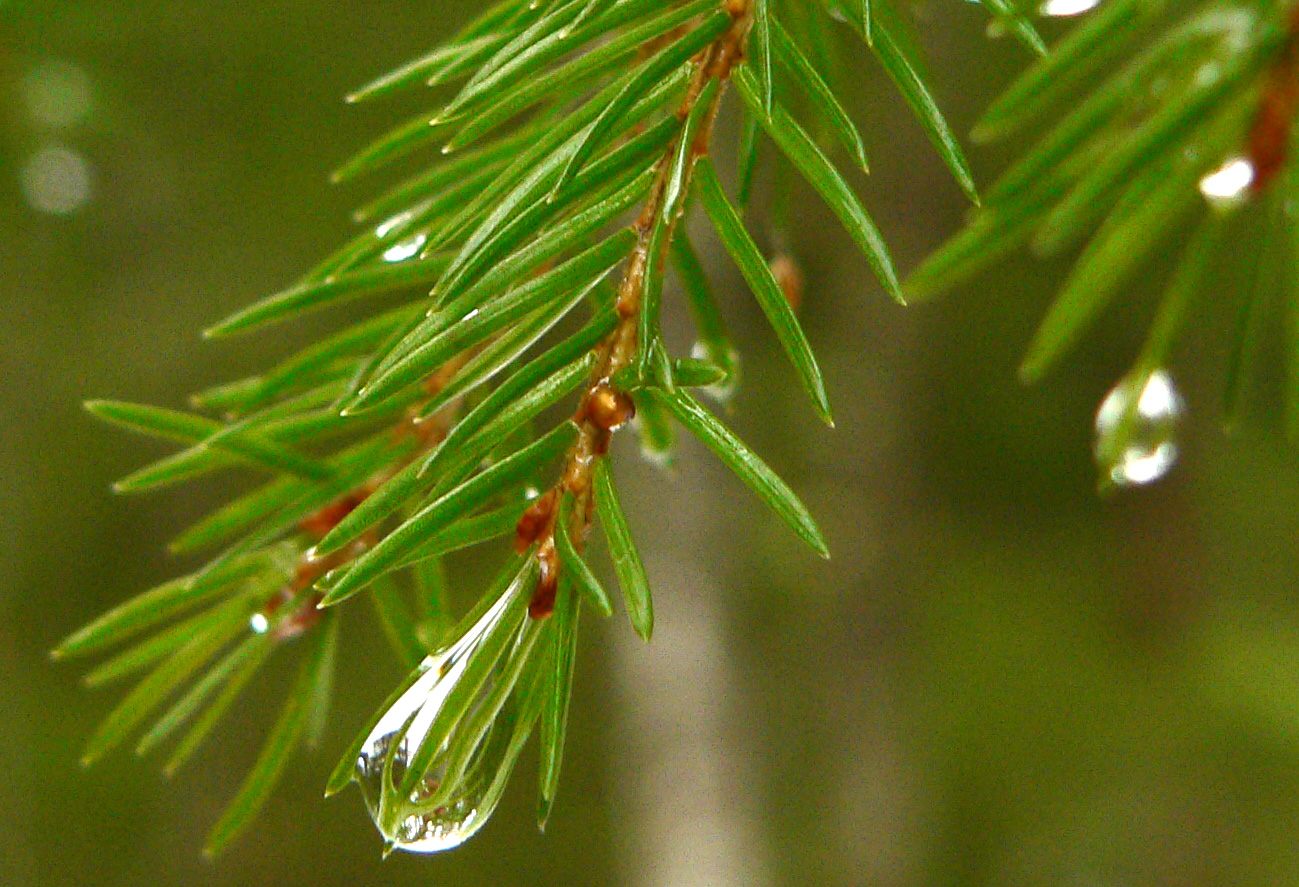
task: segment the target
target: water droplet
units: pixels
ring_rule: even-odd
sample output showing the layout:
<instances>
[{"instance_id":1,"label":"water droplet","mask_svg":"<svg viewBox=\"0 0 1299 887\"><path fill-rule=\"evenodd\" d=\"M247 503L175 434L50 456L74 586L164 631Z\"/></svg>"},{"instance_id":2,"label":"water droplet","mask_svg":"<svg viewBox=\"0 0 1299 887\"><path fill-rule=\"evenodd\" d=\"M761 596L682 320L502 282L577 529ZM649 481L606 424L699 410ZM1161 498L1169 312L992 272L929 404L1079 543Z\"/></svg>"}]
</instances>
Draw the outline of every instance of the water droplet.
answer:
<instances>
[{"instance_id":1,"label":"water droplet","mask_svg":"<svg viewBox=\"0 0 1299 887\"><path fill-rule=\"evenodd\" d=\"M1210 205L1216 209L1233 209L1246 201L1256 177L1255 166L1245 157L1236 157L1228 160L1216 169L1205 175L1199 182L1199 189Z\"/></svg>"},{"instance_id":2,"label":"water droplet","mask_svg":"<svg viewBox=\"0 0 1299 887\"><path fill-rule=\"evenodd\" d=\"M382 257L385 262L394 263L404 261L416 256L427 240L426 235L421 233L401 241L388 248L383 252Z\"/></svg>"},{"instance_id":3,"label":"water droplet","mask_svg":"<svg viewBox=\"0 0 1299 887\"><path fill-rule=\"evenodd\" d=\"M485 637L511 612L522 620L522 611L515 605L519 589L517 582L499 598L468 631L446 648L423 659L416 680L382 716L365 741L353 774L372 818L385 840L397 849L420 853L431 853L454 848L476 833L486 823L499 799L499 793L491 791L499 771L508 766L507 753L513 718L507 710L498 715L481 739L452 797L429 806L447 769L447 742L437 753L426 777L407 798L397 794L408 761L415 755L429 733L436 718ZM482 704L493 685L490 679L470 712Z\"/></svg>"},{"instance_id":4,"label":"water droplet","mask_svg":"<svg viewBox=\"0 0 1299 887\"><path fill-rule=\"evenodd\" d=\"M1100 0L1044 0L1039 8L1040 14L1047 17L1068 17L1080 15L1093 9L1100 4Z\"/></svg>"},{"instance_id":5,"label":"water droplet","mask_svg":"<svg viewBox=\"0 0 1299 887\"><path fill-rule=\"evenodd\" d=\"M1110 483L1119 486L1145 485L1161 478L1175 465L1178 454L1176 431L1185 410L1184 403L1168 374L1161 369L1146 376L1127 377L1112 389L1099 407L1095 424L1096 437L1095 454L1098 464Z\"/></svg>"}]
</instances>

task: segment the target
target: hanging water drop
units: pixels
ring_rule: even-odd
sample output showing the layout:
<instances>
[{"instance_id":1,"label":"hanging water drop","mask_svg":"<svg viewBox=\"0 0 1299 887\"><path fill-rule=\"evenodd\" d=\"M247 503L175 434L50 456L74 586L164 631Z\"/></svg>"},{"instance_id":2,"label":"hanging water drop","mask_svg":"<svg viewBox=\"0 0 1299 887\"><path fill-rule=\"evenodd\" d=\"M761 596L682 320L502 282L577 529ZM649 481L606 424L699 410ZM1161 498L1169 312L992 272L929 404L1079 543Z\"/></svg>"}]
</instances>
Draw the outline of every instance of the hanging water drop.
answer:
<instances>
[{"instance_id":1,"label":"hanging water drop","mask_svg":"<svg viewBox=\"0 0 1299 887\"><path fill-rule=\"evenodd\" d=\"M1255 166L1245 157L1236 157L1228 160L1216 169L1202 177L1199 183L1199 189L1212 208L1225 210L1236 208L1247 200L1256 177Z\"/></svg>"},{"instance_id":2,"label":"hanging water drop","mask_svg":"<svg viewBox=\"0 0 1299 887\"><path fill-rule=\"evenodd\" d=\"M453 689L465 674L466 668L487 637L497 629L521 633L529 628L503 624L508 617L523 622L517 581L453 644L423 659L414 682L383 714L361 748L353 777L360 787L368 811L389 847L415 853L431 853L454 848L476 833L486 823L501 795L492 788L513 762L508 753L513 723L511 702L507 702L478 741L449 798L434 800L442 781L448 775L449 751L455 733L441 744L424 778L407 797L398 792L409 761L418 753ZM465 722L485 704L500 674L487 681L464 717Z\"/></svg>"},{"instance_id":3,"label":"hanging water drop","mask_svg":"<svg viewBox=\"0 0 1299 887\"><path fill-rule=\"evenodd\" d=\"M1183 401L1166 371L1158 370L1146 376L1129 376L1114 387L1101 404L1095 422L1096 439L1095 454L1098 464L1109 483L1118 486L1144 485L1162 478L1175 464L1178 454L1176 433L1185 409Z\"/></svg>"}]
</instances>

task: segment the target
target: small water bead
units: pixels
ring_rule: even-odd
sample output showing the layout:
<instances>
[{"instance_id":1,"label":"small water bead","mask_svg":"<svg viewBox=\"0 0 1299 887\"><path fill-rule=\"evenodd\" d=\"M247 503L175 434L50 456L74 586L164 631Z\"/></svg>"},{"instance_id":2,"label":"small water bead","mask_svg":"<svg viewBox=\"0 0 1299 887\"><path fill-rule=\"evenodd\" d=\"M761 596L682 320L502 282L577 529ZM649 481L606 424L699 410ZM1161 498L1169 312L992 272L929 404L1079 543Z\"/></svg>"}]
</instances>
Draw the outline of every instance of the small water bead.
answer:
<instances>
[{"instance_id":1,"label":"small water bead","mask_svg":"<svg viewBox=\"0 0 1299 887\"><path fill-rule=\"evenodd\" d=\"M382 253L382 257L385 262L394 263L405 261L417 255L427 241L426 235L421 233L401 241L388 248Z\"/></svg>"},{"instance_id":2,"label":"small water bead","mask_svg":"<svg viewBox=\"0 0 1299 887\"><path fill-rule=\"evenodd\" d=\"M303 635L318 623L322 615L316 604L320 599L319 595L307 595L301 599L296 597L297 593L290 586L282 589L264 603L261 609L251 614L248 621L249 629L255 634L262 635L271 634L276 641L286 641Z\"/></svg>"},{"instance_id":3,"label":"small water bead","mask_svg":"<svg viewBox=\"0 0 1299 887\"><path fill-rule=\"evenodd\" d=\"M471 658L484 639L511 610L515 588L502 595L464 635L444 649L425 658L413 684L385 712L367 738L356 763L354 776L373 821L391 848L418 853L431 853L454 848L476 833L489 818L500 796L491 791L499 773L506 764L512 718L507 710L495 719L481 740L452 798L432 808L429 803L447 770L445 743L422 782L407 798L397 794L408 761L417 753L453 688L461 678ZM479 704L492 687L490 680L480 693Z\"/></svg>"},{"instance_id":4,"label":"small water bead","mask_svg":"<svg viewBox=\"0 0 1299 887\"><path fill-rule=\"evenodd\" d=\"M1081 15L1099 6L1100 0L1043 0L1039 9L1041 15L1047 17L1069 17Z\"/></svg>"},{"instance_id":5,"label":"small water bead","mask_svg":"<svg viewBox=\"0 0 1299 887\"><path fill-rule=\"evenodd\" d=\"M1097 413L1095 426L1096 436L1095 454L1098 464L1110 482L1118 486L1144 485L1162 478L1175 464L1178 454L1176 432L1185 411L1184 402L1166 371L1158 370L1145 377L1127 377L1114 387L1103 401ZM1123 428L1125 414L1133 407L1132 399L1138 397L1129 427Z\"/></svg>"},{"instance_id":6,"label":"small water bead","mask_svg":"<svg viewBox=\"0 0 1299 887\"><path fill-rule=\"evenodd\" d=\"M1236 208L1247 201L1256 177L1255 166L1245 157L1235 157L1228 160L1216 169L1203 176L1199 183L1199 190L1212 208L1227 210Z\"/></svg>"},{"instance_id":7,"label":"small water bead","mask_svg":"<svg viewBox=\"0 0 1299 887\"><path fill-rule=\"evenodd\" d=\"M1041 0L1037 7L1037 14L1042 17L1051 18L1066 18L1080 16L1099 6L1101 0ZM1000 39L1005 37L1009 31L1008 22L1014 20L1001 17L990 20L985 29L988 36L993 39ZM981 4L982 0L972 0L973 2Z\"/></svg>"}]
</instances>

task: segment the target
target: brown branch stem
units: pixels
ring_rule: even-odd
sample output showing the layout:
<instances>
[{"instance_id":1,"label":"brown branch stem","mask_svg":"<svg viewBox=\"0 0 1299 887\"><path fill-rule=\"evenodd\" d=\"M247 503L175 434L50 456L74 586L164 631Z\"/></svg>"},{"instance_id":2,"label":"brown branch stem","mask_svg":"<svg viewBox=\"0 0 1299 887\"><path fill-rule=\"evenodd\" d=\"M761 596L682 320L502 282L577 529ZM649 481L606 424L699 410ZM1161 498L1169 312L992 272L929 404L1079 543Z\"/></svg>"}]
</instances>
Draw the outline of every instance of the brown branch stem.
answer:
<instances>
[{"instance_id":1,"label":"brown branch stem","mask_svg":"<svg viewBox=\"0 0 1299 887\"><path fill-rule=\"evenodd\" d=\"M635 414L630 395L614 387L614 375L632 364L637 355L638 323L650 257L651 237L656 218L664 211L669 172L682 132L656 161L656 177L647 201L633 226L638 238L629 257L616 295L617 327L595 348L596 362L573 418L579 427L578 438L566 456L559 480L547 493L537 499L520 520L516 533L516 547L523 551L534 545L541 575L528 611L535 618L544 618L552 612L560 567L554 537L560 496L568 494L574 499L568 534L580 551L590 531L593 507L592 482L596 461L606 455L613 433ZM751 23L750 0L723 0L723 7L733 20L731 27L697 56L694 74L676 114L683 123L693 113L707 83L715 78L724 86L734 66L741 60ZM718 88L694 139L680 193L687 194L698 159L707 154L722 93ZM660 248L666 251L681 215L680 207L668 220ZM654 258L662 263L664 254Z\"/></svg>"}]
</instances>

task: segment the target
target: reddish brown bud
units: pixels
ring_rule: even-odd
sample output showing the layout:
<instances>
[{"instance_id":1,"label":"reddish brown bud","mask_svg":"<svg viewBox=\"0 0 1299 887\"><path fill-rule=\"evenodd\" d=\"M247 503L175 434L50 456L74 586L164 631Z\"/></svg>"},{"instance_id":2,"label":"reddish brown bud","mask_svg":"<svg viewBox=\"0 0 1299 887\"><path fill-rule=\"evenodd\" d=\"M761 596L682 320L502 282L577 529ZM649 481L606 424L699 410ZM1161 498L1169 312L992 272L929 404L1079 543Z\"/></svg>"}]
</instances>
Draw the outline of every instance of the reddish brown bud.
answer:
<instances>
[{"instance_id":1,"label":"reddish brown bud","mask_svg":"<svg viewBox=\"0 0 1299 887\"><path fill-rule=\"evenodd\" d=\"M1260 99L1257 113L1248 137L1248 155L1254 169L1254 178L1251 186L1256 192L1264 189L1284 167L1289 155L1293 120L1299 100L1299 84L1295 80L1295 72L1292 65L1277 71L1269 78Z\"/></svg>"},{"instance_id":2,"label":"reddish brown bud","mask_svg":"<svg viewBox=\"0 0 1299 887\"><path fill-rule=\"evenodd\" d=\"M615 307L620 318L624 320L628 319L636 315L639 309L638 299L629 293L623 293L616 301Z\"/></svg>"},{"instance_id":3,"label":"reddish brown bud","mask_svg":"<svg viewBox=\"0 0 1299 887\"><path fill-rule=\"evenodd\" d=\"M606 431L616 430L632 418L635 413L634 403L629 395L613 388L606 382L600 382L588 392L586 399L585 415L596 427Z\"/></svg>"},{"instance_id":4,"label":"reddish brown bud","mask_svg":"<svg viewBox=\"0 0 1299 887\"><path fill-rule=\"evenodd\" d=\"M565 466L563 480L564 488L575 495L581 495L588 486L591 467L593 457L580 449L572 454Z\"/></svg>"},{"instance_id":5,"label":"reddish brown bud","mask_svg":"<svg viewBox=\"0 0 1299 887\"><path fill-rule=\"evenodd\" d=\"M554 511L557 495L556 490L552 489L535 500L522 515L516 525L515 548L520 553L526 550L541 537L548 527Z\"/></svg>"},{"instance_id":6,"label":"reddish brown bud","mask_svg":"<svg viewBox=\"0 0 1299 887\"><path fill-rule=\"evenodd\" d=\"M1290 15L1288 40L1282 55L1269 72L1264 84L1248 137L1247 155L1255 173L1249 187L1256 193L1264 190L1285 166L1290 156L1291 134L1296 114L1299 109L1299 6L1295 6Z\"/></svg>"},{"instance_id":7,"label":"reddish brown bud","mask_svg":"<svg viewBox=\"0 0 1299 887\"><path fill-rule=\"evenodd\" d=\"M552 542L547 542L538 552L539 579L529 604L529 616L533 619L543 619L551 615L554 609L559 573L558 558Z\"/></svg>"},{"instance_id":8,"label":"reddish brown bud","mask_svg":"<svg viewBox=\"0 0 1299 887\"><path fill-rule=\"evenodd\" d=\"M804 284L802 272L797 263L790 255L782 252L776 255L770 262L770 268L772 273L787 301L794 311L798 311L803 301L803 294Z\"/></svg>"}]
</instances>

